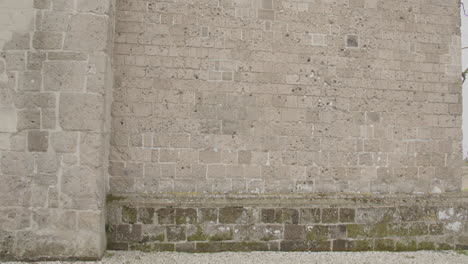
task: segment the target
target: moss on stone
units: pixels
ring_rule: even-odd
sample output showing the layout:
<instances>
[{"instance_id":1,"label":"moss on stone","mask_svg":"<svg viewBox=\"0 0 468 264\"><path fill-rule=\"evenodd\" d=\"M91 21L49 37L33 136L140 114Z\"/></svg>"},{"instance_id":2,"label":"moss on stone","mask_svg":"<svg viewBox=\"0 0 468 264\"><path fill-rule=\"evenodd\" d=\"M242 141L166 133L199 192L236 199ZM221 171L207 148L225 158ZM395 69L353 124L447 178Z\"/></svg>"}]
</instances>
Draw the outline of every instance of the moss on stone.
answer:
<instances>
[{"instance_id":1,"label":"moss on stone","mask_svg":"<svg viewBox=\"0 0 468 264\"><path fill-rule=\"evenodd\" d=\"M171 243L135 243L130 245L130 249L144 252L151 252L156 251L154 252L165 251L175 251L175 245Z\"/></svg>"},{"instance_id":2,"label":"moss on stone","mask_svg":"<svg viewBox=\"0 0 468 264\"><path fill-rule=\"evenodd\" d=\"M197 225L197 229L196 233L195 233L187 238L188 241L205 241L209 238L208 237L203 231L202 227L199 225Z\"/></svg>"},{"instance_id":3,"label":"moss on stone","mask_svg":"<svg viewBox=\"0 0 468 264\"><path fill-rule=\"evenodd\" d=\"M106 197L106 203L110 203L114 201L118 201L126 199L124 197L118 196L112 194L108 194Z\"/></svg>"},{"instance_id":4,"label":"moss on stone","mask_svg":"<svg viewBox=\"0 0 468 264\"><path fill-rule=\"evenodd\" d=\"M445 243L440 243L439 242L438 247L437 249L440 250L452 250L453 248L454 247L449 244Z\"/></svg>"},{"instance_id":5,"label":"moss on stone","mask_svg":"<svg viewBox=\"0 0 468 264\"><path fill-rule=\"evenodd\" d=\"M314 226L306 235L306 240L309 241L322 241L327 240L329 236L330 230L328 226Z\"/></svg>"},{"instance_id":6,"label":"moss on stone","mask_svg":"<svg viewBox=\"0 0 468 264\"><path fill-rule=\"evenodd\" d=\"M348 249L351 251L367 251L372 249L372 245L371 241L367 240L355 240L353 241L348 241Z\"/></svg>"},{"instance_id":7,"label":"moss on stone","mask_svg":"<svg viewBox=\"0 0 468 264\"><path fill-rule=\"evenodd\" d=\"M210 241L217 241L232 240L233 238L233 232L231 229L229 233L219 233L214 235L209 238Z\"/></svg>"},{"instance_id":8,"label":"moss on stone","mask_svg":"<svg viewBox=\"0 0 468 264\"><path fill-rule=\"evenodd\" d=\"M137 222L137 212L136 208L126 207L128 206L123 206L122 209L122 222L124 223L128 223L132 224Z\"/></svg>"},{"instance_id":9,"label":"moss on stone","mask_svg":"<svg viewBox=\"0 0 468 264\"><path fill-rule=\"evenodd\" d=\"M435 246L434 242L428 241L423 241L419 243L418 248L420 250L435 250L436 247Z\"/></svg>"},{"instance_id":10,"label":"moss on stone","mask_svg":"<svg viewBox=\"0 0 468 264\"><path fill-rule=\"evenodd\" d=\"M395 249L394 241L390 239L379 239L375 240L374 250L377 251L394 251Z\"/></svg>"},{"instance_id":11,"label":"moss on stone","mask_svg":"<svg viewBox=\"0 0 468 264\"><path fill-rule=\"evenodd\" d=\"M359 237L366 236L366 232L364 227L363 225L353 224L349 224L346 226L347 230L347 236L350 238L354 238Z\"/></svg>"},{"instance_id":12,"label":"moss on stone","mask_svg":"<svg viewBox=\"0 0 468 264\"><path fill-rule=\"evenodd\" d=\"M396 243L396 251L416 251L417 249L417 242L414 240L401 240Z\"/></svg>"}]
</instances>

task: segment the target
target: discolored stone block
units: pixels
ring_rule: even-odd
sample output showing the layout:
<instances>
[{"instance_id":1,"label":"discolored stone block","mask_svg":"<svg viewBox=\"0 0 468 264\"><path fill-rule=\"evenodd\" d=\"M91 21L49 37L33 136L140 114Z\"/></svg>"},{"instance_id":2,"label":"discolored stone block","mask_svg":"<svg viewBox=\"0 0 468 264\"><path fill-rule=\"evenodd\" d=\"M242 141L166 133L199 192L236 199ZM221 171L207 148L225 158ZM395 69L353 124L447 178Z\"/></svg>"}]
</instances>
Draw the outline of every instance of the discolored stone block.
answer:
<instances>
[{"instance_id":1,"label":"discolored stone block","mask_svg":"<svg viewBox=\"0 0 468 264\"><path fill-rule=\"evenodd\" d=\"M28 132L28 150L31 152L45 152L48 150L49 140L49 135L48 131L41 131L33 130Z\"/></svg>"},{"instance_id":2,"label":"discolored stone block","mask_svg":"<svg viewBox=\"0 0 468 264\"><path fill-rule=\"evenodd\" d=\"M153 220L155 212L155 209L153 208L138 208L138 222L145 224L153 224L154 221Z\"/></svg>"},{"instance_id":3,"label":"discolored stone block","mask_svg":"<svg viewBox=\"0 0 468 264\"><path fill-rule=\"evenodd\" d=\"M284 208L286 209L276 209L275 214L275 222L278 223L294 224L298 224L299 220L299 213L297 209L288 209Z\"/></svg>"},{"instance_id":4,"label":"discolored stone block","mask_svg":"<svg viewBox=\"0 0 468 264\"><path fill-rule=\"evenodd\" d=\"M161 208L163 209L158 209L156 212L158 219L158 224L165 225L171 224L175 224L175 209L171 208Z\"/></svg>"},{"instance_id":5,"label":"discolored stone block","mask_svg":"<svg viewBox=\"0 0 468 264\"><path fill-rule=\"evenodd\" d=\"M301 209L300 210L300 218L299 223L303 224L316 223L320 223L320 209L318 208L303 208Z\"/></svg>"},{"instance_id":6,"label":"discolored stone block","mask_svg":"<svg viewBox=\"0 0 468 264\"><path fill-rule=\"evenodd\" d=\"M339 213L339 209L335 208L325 208L323 209L322 210L322 222L325 223L335 223L339 222L339 218L338 217Z\"/></svg>"},{"instance_id":7,"label":"discolored stone block","mask_svg":"<svg viewBox=\"0 0 468 264\"><path fill-rule=\"evenodd\" d=\"M229 223L233 224L234 223L238 223L242 220L242 216L244 216L247 214L246 209L245 209L241 207L225 207L227 208L223 208L219 209L219 222L222 223Z\"/></svg>"},{"instance_id":8,"label":"discolored stone block","mask_svg":"<svg viewBox=\"0 0 468 264\"><path fill-rule=\"evenodd\" d=\"M334 240L332 243L332 251L347 251L348 249L347 241L345 240L337 239L339 240Z\"/></svg>"},{"instance_id":9,"label":"discolored stone block","mask_svg":"<svg viewBox=\"0 0 468 264\"><path fill-rule=\"evenodd\" d=\"M355 218L355 209L347 208L340 208L339 211L339 222L344 223L350 222L354 222Z\"/></svg>"},{"instance_id":10,"label":"discolored stone block","mask_svg":"<svg viewBox=\"0 0 468 264\"><path fill-rule=\"evenodd\" d=\"M124 206L122 208L122 213L121 211L122 216L121 219L122 223L134 224L137 223L137 209L135 208Z\"/></svg>"},{"instance_id":11,"label":"discolored stone block","mask_svg":"<svg viewBox=\"0 0 468 264\"><path fill-rule=\"evenodd\" d=\"M304 240L306 237L306 232L305 226L301 225L297 225L287 224L285 225L284 234L284 239L287 240Z\"/></svg>"},{"instance_id":12,"label":"discolored stone block","mask_svg":"<svg viewBox=\"0 0 468 264\"><path fill-rule=\"evenodd\" d=\"M349 47L357 47L359 46L358 37L359 36L353 35L347 35L346 38L346 46Z\"/></svg>"},{"instance_id":13,"label":"discolored stone block","mask_svg":"<svg viewBox=\"0 0 468 264\"><path fill-rule=\"evenodd\" d=\"M275 223L275 209L261 209L261 222L264 223Z\"/></svg>"},{"instance_id":14,"label":"discolored stone block","mask_svg":"<svg viewBox=\"0 0 468 264\"><path fill-rule=\"evenodd\" d=\"M142 232L141 227L141 225L118 225L116 228L116 241L135 242L139 242L141 239Z\"/></svg>"},{"instance_id":15,"label":"discolored stone block","mask_svg":"<svg viewBox=\"0 0 468 264\"><path fill-rule=\"evenodd\" d=\"M218 221L218 209L214 208L201 208L199 209L198 210L198 218L197 222L200 223L208 222L211 223L217 223Z\"/></svg>"},{"instance_id":16,"label":"discolored stone block","mask_svg":"<svg viewBox=\"0 0 468 264\"><path fill-rule=\"evenodd\" d=\"M173 242L181 241L185 241L186 239L186 227L184 226L168 226L166 230L167 237L168 241Z\"/></svg>"}]
</instances>

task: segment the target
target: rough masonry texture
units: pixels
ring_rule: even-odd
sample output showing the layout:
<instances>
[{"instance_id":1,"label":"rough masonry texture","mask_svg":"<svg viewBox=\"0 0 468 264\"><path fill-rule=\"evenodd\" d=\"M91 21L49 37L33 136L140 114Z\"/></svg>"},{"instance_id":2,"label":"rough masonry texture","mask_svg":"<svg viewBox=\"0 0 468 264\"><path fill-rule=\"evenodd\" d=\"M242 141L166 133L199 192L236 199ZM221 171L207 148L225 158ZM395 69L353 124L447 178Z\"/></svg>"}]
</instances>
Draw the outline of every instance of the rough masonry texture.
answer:
<instances>
[{"instance_id":1,"label":"rough masonry texture","mask_svg":"<svg viewBox=\"0 0 468 264\"><path fill-rule=\"evenodd\" d=\"M462 192L460 20L459 0L0 0L0 214L0 259L95 259L101 257L105 248L116 249L161 250L195 252L262 250L385 250L468 249L468 195Z\"/></svg>"},{"instance_id":2,"label":"rough masonry texture","mask_svg":"<svg viewBox=\"0 0 468 264\"><path fill-rule=\"evenodd\" d=\"M70 258L91 259L100 258L105 248L105 192L108 158L107 152L110 119L111 67L113 11L112 1L64 0L2 0L0 4L0 228L0 259L59 259Z\"/></svg>"}]
</instances>

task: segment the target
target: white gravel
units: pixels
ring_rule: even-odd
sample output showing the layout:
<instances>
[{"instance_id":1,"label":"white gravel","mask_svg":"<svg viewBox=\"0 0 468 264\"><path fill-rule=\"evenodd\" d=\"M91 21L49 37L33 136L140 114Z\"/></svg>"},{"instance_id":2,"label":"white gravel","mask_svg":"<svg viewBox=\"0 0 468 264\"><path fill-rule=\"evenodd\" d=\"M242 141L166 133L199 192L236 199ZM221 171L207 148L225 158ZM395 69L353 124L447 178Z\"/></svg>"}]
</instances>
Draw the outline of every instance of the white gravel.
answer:
<instances>
[{"instance_id":1,"label":"white gravel","mask_svg":"<svg viewBox=\"0 0 468 264\"><path fill-rule=\"evenodd\" d=\"M117 263L122 264L197 264L280 264L309 263L313 264L317 263L350 264L421 264L468 264L468 252L463 254L452 251L426 251L395 253L383 252L357 252L353 253L343 252L321 252L317 253L313 252L300 252L296 253L288 252L265 252L235 253L231 252L206 254L172 253L162 253L158 252L152 253L145 253L133 251L108 251L105 258L101 261L93 262L41 262L41 264L57 264L61 263L85 264ZM14 264L22 262L1 262L7 264Z\"/></svg>"}]
</instances>

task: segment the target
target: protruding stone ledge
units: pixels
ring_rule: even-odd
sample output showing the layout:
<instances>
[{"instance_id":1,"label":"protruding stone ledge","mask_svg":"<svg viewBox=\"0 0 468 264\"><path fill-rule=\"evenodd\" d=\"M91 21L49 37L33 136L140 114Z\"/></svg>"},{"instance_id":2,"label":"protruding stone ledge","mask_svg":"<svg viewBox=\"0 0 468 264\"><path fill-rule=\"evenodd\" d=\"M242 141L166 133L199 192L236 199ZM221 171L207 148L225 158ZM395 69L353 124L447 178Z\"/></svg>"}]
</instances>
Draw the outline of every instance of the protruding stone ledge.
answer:
<instances>
[{"instance_id":1,"label":"protruding stone ledge","mask_svg":"<svg viewBox=\"0 0 468 264\"><path fill-rule=\"evenodd\" d=\"M175 194L141 197L118 195L108 195L108 248L123 250L199 252L240 251L348 251L369 250L404 251L431 249L468 249L468 196L465 192L439 195L276 195L219 195Z\"/></svg>"}]
</instances>

